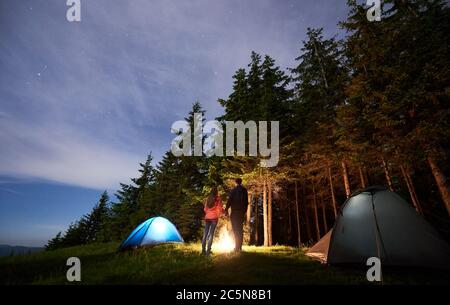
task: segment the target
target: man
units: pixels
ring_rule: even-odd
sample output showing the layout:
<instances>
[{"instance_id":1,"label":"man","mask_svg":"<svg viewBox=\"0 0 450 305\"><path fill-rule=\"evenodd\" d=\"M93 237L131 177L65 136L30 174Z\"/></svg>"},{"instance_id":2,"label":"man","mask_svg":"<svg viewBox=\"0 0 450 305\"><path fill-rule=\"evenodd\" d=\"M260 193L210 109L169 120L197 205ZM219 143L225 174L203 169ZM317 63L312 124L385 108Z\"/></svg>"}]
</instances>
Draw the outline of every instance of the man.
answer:
<instances>
[{"instance_id":1,"label":"man","mask_svg":"<svg viewBox=\"0 0 450 305\"><path fill-rule=\"evenodd\" d=\"M243 225L248 205L248 196L247 189L242 186L242 179L240 178L235 179L236 187L231 190L227 203L225 210L225 214L228 215L228 211L231 206L231 216L230 216L235 243L235 247L234 251L238 252L242 251L243 235Z\"/></svg>"}]
</instances>

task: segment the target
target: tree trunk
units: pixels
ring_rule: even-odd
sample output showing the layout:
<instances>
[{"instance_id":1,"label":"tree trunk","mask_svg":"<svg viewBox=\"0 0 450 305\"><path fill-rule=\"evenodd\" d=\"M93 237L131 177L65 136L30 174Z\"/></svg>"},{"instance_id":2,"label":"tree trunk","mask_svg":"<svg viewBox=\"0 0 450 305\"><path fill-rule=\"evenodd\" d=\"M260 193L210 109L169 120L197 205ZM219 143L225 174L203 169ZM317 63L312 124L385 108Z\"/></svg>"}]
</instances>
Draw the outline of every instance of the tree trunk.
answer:
<instances>
[{"instance_id":1,"label":"tree trunk","mask_svg":"<svg viewBox=\"0 0 450 305\"><path fill-rule=\"evenodd\" d=\"M267 196L267 187L266 182L264 179L263 192L263 221L264 241L264 246L268 246L269 239L268 238L268 222Z\"/></svg>"},{"instance_id":2,"label":"tree trunk","mask_svg":"<svg viewBox=\"0 0 450 305\"><path fill-rule=\"evenodd\" d=\"M423 211L420 203L419 198L416 192L412 178L409 170L407 168L406 170L406 176L409 181L409 183L411 186L413 195L416 200L418 209L418 212L421 214L423 214Z\"/></svg>"},{"instance_id":3,"label":"tree trunk","mask_svg":"<svg viewBox=\"0 0 450 305\"><path fill-rule=\"evenodd\" d=\"M273 216L272 211L272 183L270 180L268 183L268 245L271 246L273 245L272 230Z\"/></svg>"},{"instance_id":4,"label":"tree trunk","mask_svg":"<svg viewBox=\"0 0 450 305\"><path fill-rule=\"evenodd\" d=\"M336 197L335 197L333 181L332 176L331 167L332 166L328 165L328 176L330 188L331 195L333 208L335 219L337 218L337 208Z\"/></svg>"},{"instance_id":5,"label":"tree trunk","mask_svg":"<svg viewBox=\"0 0 450 305\"><path fill-rule=\"evenodd\" d=\"M369 173L368 172L366 165L364 165L364 168L363 166L365 180L368 185L371 185L372 184Z\"/></svg>"},{"instance_id":6,"label":"tree trunk","mask_svg":"<svg viewBox=\"0 0 450 305\"><path fill-rule=\"evenodd\" d=\"M325 235L328 231L328 226L326 216L326 211L325 204L323 196L323 194L321 194L321 201L322 213L324 226L325 230Z\"/></svg>"},{"instance_id":7,"label":"tree trunk","mask_svg":"<svg viewBox=\"0 0 450 305\"><path fill-rule=\"evenodd\" d=\"M359 169L359 171L361 186L363 189L367 187L364 174L362 166L360 164Z\"/></svg>"},{"instance_id":8,"label":"tree trunk","mask_svg":"<svg viewBox=\"0 0 450 305\"><path fill-rule=\"evenodd\" d=\"M292 239L292 225L291 208L291 201L286 198L285 203L287 204L288 216L288 231L287 229L288 235L288 242L290 243ZM287 198L287 193L286 196Z\"/></svg>"},{"instance_id":9,"label":"tree trunk","mask_svg":"<svg viewBox=\"0 0 450 305\"><path fill-rule=\"evenodd\" d=\"M418 213L422 214L422 210L413 184L409 173L403 165L400 165L400 168L406 184L410 195L411 200L415 208Z\"/></svg>"},{"instance_id":10,"label":"tree trunk","mask_svg":"<svg viewBox=\"0 0 450 305\"><path fill-rule=\"evenodd\" d=\"M248 202L249 204L247 209L246 222L249 227L251 219L252 205L253 205L252 202L252 193L250 192L248 192Z\"/></svg>"},{"instance_id":11,"label":"tree trunk","mask_svg":"<svg viewBox=\"0 0 450 305\"><path fill-rule=\"evenodd\" d=\"M316 230L316 235L317 241L320 240L320 230L318 218L318 210L316 197L315 188L313 184L313 202L315 226Z\"/></svg>"},{"instance_id":12,"label":"tree trunk","mask_svg":"<svg viewBox=\"0 0 450 305\"><path fill-rule=\"evenodd\" d=\"M388 167L383 155L381 155L382 164L384 171L386 180L388 184L389 189L392 191L394 191L392 180L390 175Z\"/></svg>"},{"instance_id":13,"label":"tree trunk","mask_svg":"<svg viewBox=\"0 0 450 305\"><path fill-rule=\"evenodd\" d=\"M304 207L305 213L305 220L306 222L307 236L309 242L312 238L311 225L308 210L309 207L308 204L306 197L306 189L304 184L302 184L302 202L303 202L302 206Z\"/></svg>"},{"instance_id":14,"label":"tree trunk","mask_svg":"<svg viewBox=\"0 0 450 305\"><path fill-rule=\"evenodd\" d=\"M258 207L259 199L257 196L256 201L254 206L255 210L254 212L255 218L255 226L254 237L254 241L256 245L259 245L259 232L258 234L259 228L259 214Z\"/></svg>"},{"instance_id":15,"label":"tree trunk","mask_svg":"<svg viewBox=\"0 0 450 305\"><path fill-rule=\"evenodd\" d=\"M251 215L253 202L252 201L252 193L250 192L248 192L248 202L249 204L247 209L246 222L248 238L248 242L250 245L251 239L251 231L252 233L251 226Z\"/></svg>"},{"instance_id":16,"label":"tree trunk","mask_svg":"<svg viewBox=\"0 0 450 305\"><path fill-rule=\"evenodd\" d=\"M296 213L297 231L298 247L302 246L301 245L301 227L299 210L298 191L297 185L297 181L295 181L295 195Z\"/></svg>"},{"instance_id":17,"label":"tree trunk","mask_svg":"<svg viewBox=\"0 0 450 305\"><path fill-rule=\"evenodd\" d=\"M325 72L320 55L319 55L315 39L312 39L314 45L315 53L317 57L321 70L322 77L324 82L325 88L328 89L328 82L326 77Z\"/></svg>"},{"instance_id":18,"label":"tree trunk","mask_svg":"<svg viewBox=\"0 0 450 305\"><path fill-rule=\"evenodd\" d=\"M433 158L429 157L427 159L433 175L438 187L441 197L449 215L450 217L450 187L448 183L447 179L444 174L439 167L437 163Z\"/></svg>"},{"instance_id":19,"label":"tree trunk","mask_svg":"<svg viewBox=\"0 0 450 305\"><path fill-rule=\"evenodd\" d=\"M347 168L345 161L341 161L342 170L344 182L345 190L347 199L348 198L349 198L351 194L351 192L349 180Z\"/></svg>"}]
</instances>

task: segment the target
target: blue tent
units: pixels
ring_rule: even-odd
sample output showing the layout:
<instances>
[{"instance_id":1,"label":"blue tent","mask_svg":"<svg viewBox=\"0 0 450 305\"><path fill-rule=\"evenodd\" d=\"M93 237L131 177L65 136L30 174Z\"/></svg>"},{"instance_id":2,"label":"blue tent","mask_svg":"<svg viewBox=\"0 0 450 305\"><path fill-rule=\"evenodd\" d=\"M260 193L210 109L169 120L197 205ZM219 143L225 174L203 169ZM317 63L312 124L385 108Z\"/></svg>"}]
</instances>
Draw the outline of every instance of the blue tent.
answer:
<instances>
[{"instance_id":1,"label":"blue tent","mask_svg":"<svg viewBox=\"0 0 450 305\"><path fill-rule=\"evenodd\" d=\"M176 228L170 221L165 218L161 217L153 217L138 225L119 247L119 251L137 247L142 246L150 245L154 245L171 242L183 243L184 241Z\"/></svg>"}]
</instances>

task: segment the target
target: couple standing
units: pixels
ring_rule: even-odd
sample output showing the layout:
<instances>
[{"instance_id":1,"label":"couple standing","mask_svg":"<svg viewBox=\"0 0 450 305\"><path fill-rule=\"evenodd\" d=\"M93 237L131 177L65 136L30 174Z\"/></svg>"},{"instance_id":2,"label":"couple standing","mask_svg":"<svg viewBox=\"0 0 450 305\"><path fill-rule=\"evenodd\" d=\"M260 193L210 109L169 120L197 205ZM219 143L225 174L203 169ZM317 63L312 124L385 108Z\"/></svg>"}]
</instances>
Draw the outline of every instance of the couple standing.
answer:
<instances>
[{"instance_id":1,"label":"couple standing","mask_svg":"<svg viewBox=\"0 0 450 305\"><path fill-rule=\"evenodd\" d=\"M248 196L247 189L242 186L242 179L240 178L235 179L236 186L231 191L229 195L225 209L225 215L228 216L228 211L231 207L231 215L230 215L235 244L234 252L242 252L243 234L243 225L248 205ZM221 199L218 193L217 188L213 188L206 201L204 209L205 215L205 229L202 241L202 254L210 254L215 231L220 216L223 211L223 207Z\"/></svg>"}]
</instances>

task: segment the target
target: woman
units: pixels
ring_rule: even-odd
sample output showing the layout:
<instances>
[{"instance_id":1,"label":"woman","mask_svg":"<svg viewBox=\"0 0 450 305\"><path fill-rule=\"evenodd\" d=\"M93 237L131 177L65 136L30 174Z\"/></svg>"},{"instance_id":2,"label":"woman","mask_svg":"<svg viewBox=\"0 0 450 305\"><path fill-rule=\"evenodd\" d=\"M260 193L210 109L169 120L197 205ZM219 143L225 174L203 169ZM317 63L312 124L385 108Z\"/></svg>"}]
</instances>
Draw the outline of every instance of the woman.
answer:
<instances>
[{"instance_id":1,"label":"woman","mask_svg":"<svg viewBox=\"0 0 450 305\"><path fill-rule=\"evenodd\" d=\"M207 254L207 255L211 254L211 248L213 240L216 227L220 216L223 211L222 201L218 193L218 189L214 187L211 191L209 196L207 197L204 208L205 216L205 229L202 241L202 254Z\"/></svg>"}]
</instances>

